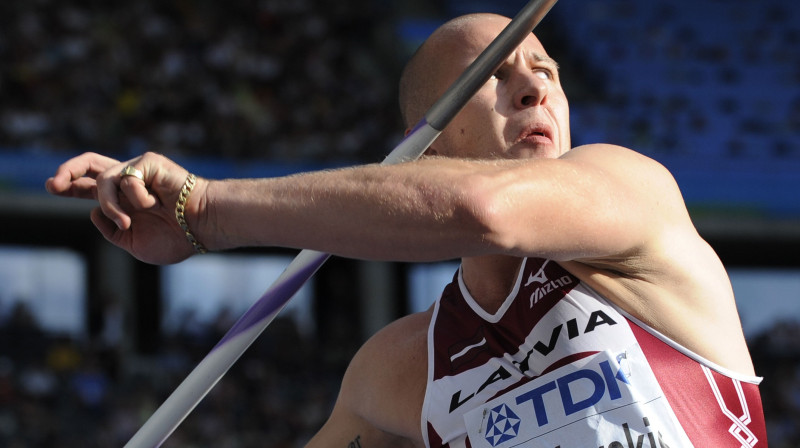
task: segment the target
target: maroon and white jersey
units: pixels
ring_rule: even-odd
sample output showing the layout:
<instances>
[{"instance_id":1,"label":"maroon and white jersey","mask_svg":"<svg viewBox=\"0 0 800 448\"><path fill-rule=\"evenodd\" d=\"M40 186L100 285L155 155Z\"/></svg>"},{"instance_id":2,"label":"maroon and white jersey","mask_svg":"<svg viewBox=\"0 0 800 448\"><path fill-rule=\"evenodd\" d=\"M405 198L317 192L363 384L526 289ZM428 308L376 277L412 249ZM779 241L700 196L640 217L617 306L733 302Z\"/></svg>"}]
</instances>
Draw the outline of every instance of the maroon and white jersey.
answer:
<instances>
[{"instance_id":1,"label":"maroon and white jersey","mask_svg":"<svg viewBox=\"0 0 800 448\"><path fill-rule=\"evenodd\" d=\"M743 447L767 447L762 405L758 388L761 378L741 375L714 364L685 349L621 310L553 261L533 258L525 260L512 292L495 314L487 314L468 293L459 272L437 301L428 334L428 378L421 425L427 448L472 448L558 448Z\"/></svg>"}]
</instances>

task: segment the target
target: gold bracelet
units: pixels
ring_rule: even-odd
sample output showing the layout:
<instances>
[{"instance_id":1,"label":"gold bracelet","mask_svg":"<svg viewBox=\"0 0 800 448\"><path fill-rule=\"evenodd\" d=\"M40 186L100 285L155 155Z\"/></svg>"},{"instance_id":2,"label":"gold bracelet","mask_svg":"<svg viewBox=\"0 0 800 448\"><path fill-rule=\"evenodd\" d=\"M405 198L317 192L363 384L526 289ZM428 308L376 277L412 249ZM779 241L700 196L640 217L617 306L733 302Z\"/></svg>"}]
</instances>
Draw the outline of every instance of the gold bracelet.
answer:
<instances>
[{"instance_id":1,"label":"gold bracelet","mask_svg":"<svg viewBox=\"0 0 800 448\"><path fill-rule=\"evenodd\" d=\"M190 230L186 221L184 213L187 201L196 183L196 175L189 173L183 186L179 194L175 209L176 218L187 239L192 245L195 251L200 254L204 254L207 253L207 249L195 237Z\"/></svg>"}]
</instances>

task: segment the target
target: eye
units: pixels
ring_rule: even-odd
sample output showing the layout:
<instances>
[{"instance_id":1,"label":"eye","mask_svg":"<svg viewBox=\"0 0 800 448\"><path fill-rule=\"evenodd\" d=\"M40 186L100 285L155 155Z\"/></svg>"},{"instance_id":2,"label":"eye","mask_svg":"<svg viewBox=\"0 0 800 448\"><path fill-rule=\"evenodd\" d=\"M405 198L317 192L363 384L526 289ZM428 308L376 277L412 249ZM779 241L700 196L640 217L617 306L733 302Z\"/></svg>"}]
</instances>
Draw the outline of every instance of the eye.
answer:
<instances>
[{"instance_id":1,"label":"eye","mask_svg":"<svg viewBox=\"0 0 800 448\"><path fill-rule=\"evenodd\" d=\"M554 78L553 73L551 70L547 69L535 69L534 72L536 76L543 80L551 80Z\"/></svg>"},{"instance_id":2,"label":"eye","mask_svg":"<svg viewBox=\"0 0 800 448\"><path fill-rule=\"evenodd\" d=\"M498 69L494 74L493 73L490 79L495 80L501 81L505 79L506 79L506 74L505 70L501 68L502 69Z\"/></svg>"}]
</instances>

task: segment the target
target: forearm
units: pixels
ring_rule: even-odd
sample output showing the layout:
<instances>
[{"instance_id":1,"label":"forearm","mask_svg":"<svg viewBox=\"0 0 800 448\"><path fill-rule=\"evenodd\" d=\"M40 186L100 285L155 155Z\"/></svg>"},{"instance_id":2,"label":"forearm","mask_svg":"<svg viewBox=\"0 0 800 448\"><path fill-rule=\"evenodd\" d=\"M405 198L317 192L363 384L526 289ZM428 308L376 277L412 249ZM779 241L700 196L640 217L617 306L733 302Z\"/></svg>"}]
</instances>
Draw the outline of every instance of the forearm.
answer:
<instances>
[{"instance_id":1,"label":"forearm","mask_svg":"<svg viewBox=\"0 0 800 448\"><path fill-rule=\"evenodd\" d=\"M577 148L561 159L471 161L441 158L432 158L391 166L374 165L270 179L220 181L206 184L205 203L199 210L199 239L212 250L243 246L276 246L311 249L352 258L404 261L431 261L491 254L545 257L560 260L585 259L634 253L656 238L668 224L685 223L687 216L674 181L667 171L649 160L621 147Z\"/></svg>"},{"instance_id":2,"label":"forearm","mask_svg":"<svg viewBox=\"0 0 800 448\"><path fill-rule=\"evenodd\" d=\"M271 179L214 181L207 184L205 204L201 208L201 237L208 246L219 249L241 246L276 246L313 249L334 254L357 258L420 261L454 258L481 252L484 248L481 223L470 197L454 180L469 173L470 164L450 161L429 160L418 163L397 165L390 167L373 165L340 170L311 173Z\"/></svg>"}]
</instances>

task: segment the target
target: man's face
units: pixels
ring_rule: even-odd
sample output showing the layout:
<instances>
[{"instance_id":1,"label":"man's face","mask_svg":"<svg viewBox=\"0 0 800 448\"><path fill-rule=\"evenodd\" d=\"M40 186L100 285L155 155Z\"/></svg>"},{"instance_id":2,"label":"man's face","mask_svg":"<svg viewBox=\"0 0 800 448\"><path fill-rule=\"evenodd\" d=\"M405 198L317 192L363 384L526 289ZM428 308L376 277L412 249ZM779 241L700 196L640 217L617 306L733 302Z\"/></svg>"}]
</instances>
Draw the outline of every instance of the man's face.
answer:
<instances>
[{"instance_id":1,"label":"man's face","mask_svg":"<svg viewBox=\"0 0 800 448\"><path fill-rule=\"evenodd\" d=\"M568 103L560 83L557 64L548 57L541 43L531 34L507 59L497 72L477 93L454 119L434 144L429 153L455 157L474 158L556 158L570 149L569 119ZM499 33L507 23L507 19L491 17L470 23L457 39L447 39L440 48L439 70L433 78L438 82L438 87L442 93Z\"/></svg>"}]
</instances>

